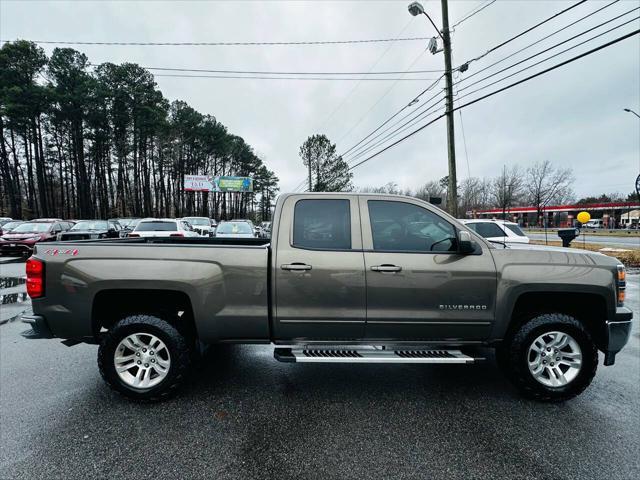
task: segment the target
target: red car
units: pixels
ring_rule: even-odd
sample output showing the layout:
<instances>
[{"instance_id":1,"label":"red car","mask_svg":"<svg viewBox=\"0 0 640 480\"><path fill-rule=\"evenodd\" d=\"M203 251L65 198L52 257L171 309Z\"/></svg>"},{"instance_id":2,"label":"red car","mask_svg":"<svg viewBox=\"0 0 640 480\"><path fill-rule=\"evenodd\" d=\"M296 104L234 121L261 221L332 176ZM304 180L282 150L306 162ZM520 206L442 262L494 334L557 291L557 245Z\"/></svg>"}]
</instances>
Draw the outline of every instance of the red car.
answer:
<instances>
[{"instance_id":1,"label":"red car","mask_svg":"<svg viewBox=\"0 0 640 480\"><path fill-rule=\"evenodd\" d=\"M72 226L73 223L57 219L36 219L38 220L27 221L18 226L9 233L0 237L0 254L5 255L31 255L34 245L39 242L56 240L57 234L67 230Z\"/></svg>"}]
</instances>

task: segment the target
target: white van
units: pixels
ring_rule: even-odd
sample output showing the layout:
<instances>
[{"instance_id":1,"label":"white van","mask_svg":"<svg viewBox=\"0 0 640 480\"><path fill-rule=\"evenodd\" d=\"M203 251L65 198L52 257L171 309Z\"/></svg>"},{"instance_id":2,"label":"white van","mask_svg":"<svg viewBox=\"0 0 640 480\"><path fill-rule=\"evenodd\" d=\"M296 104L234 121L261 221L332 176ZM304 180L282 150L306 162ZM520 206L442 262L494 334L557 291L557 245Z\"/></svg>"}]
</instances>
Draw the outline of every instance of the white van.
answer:
<instances>
[{"instance_id":1,"label":"white van","mask_svg":"<svg viewBox=\"0 0 640 480\"><path fill-rule=\"evenodd\" d=\"M599 229L604 227L602 219L591 219L583 226L586 228L590 228Z\"/></svg>"}]
</instances>

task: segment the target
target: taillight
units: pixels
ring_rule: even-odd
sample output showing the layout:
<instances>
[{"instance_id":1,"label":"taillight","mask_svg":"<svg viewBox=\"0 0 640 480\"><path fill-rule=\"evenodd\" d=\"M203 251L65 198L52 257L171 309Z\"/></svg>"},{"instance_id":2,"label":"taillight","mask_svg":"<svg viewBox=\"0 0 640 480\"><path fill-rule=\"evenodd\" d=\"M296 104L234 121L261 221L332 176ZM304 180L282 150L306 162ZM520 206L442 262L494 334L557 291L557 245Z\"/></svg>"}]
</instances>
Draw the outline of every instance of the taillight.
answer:
<instances>
[{"instance_id":1,"label":"taillight","mask_svg":"<svg viewBox=\"0 0 640 480\"><path fill-rule=\"evenodd\" d=\"M30 257L26 263L26 270L27 280L26 285L28 294L32 299L44 296L44 262Z\"/></svg>"},{"instance_id":2,"label":"taillight","mask_svg":"<svg viewBox=\"0 0 640 480\"><path fill-rule=\"evenodd\" d=\"M626 287L626 273L624 265L618 265L617 268L617 306L620 307L624 306Z\"/></svg>"},{"instance_id":3,"label":"taillight","mask_svg":"<svg viewBox=\"0 0 640 480\"><path fill-rule=\"evenodd\" d=\"M173 233L175 234L170 234L170 237L184 237L184 234L182 233Z\"/></svg>"},{"instance_id":4,"label":"taillight","mask_svg":"<svg viewBox=\"0 0 640 480\"><path fill-rule=\"evenodd\" d=\"M128 236L129 237L140 237L140 235L138 234L133 233L129 233Z\"/></svg>"}]
</instances>

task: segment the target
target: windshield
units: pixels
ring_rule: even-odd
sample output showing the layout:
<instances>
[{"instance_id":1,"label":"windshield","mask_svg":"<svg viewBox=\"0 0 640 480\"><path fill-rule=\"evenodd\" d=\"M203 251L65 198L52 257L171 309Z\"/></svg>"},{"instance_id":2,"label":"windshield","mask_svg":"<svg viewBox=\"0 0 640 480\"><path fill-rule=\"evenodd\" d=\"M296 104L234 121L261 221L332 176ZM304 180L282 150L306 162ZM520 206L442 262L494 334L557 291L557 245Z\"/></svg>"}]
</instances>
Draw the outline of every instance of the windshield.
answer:
<instances>
[{"instance_id":1,"label":"windshield","mask_svg":"<svg viewBox=\"0 0 640 480\"><path fill-rule=\"evenodd\" d=\"M207 218L203 218L187 217L188 218L184 218L184 220L191 224L193 227L193 225L200 226L210 226L210 222Z\"/></svg>"},{"instance_id":2,"label":"windshield","mask_svg":"<svg viewBox=\"0 0 640 480\"><path fill-rule=\"evenodd\" d=\"M106 221L80 221L73 226L70 230L72 231L97 230L108 230L108 225Z\"/></svg>"},{"instance_id":3,"label":"windshield","mask_svg":"<svg viewBox=\"0 0 640 480\"><path fill-rule=\"evenodd\" d=\"M244 222L235 222L233 223L224 223L219 225L216 231L217 234L253 234L253 230L249 224Z\"/></svg>"},{"instance_id":4,"label":"windshield","mask_svg":"<svg viewBox=\"0 0 640 480\"><path fill-rule=\"evenodd\" d=\"M13 233L39 232L45 232L49 231L52 225L51 223L24 223L15 228L12 232Z\"/></svg>"},{"instance_id":5,"label":"windshield","mask_svg":"<svg viewBox=\"0 0 640 480\"><path fill-rule=\"evenodd\" d=\"M176 222L172 221L148 221L144 222L140 222L134 230L134 231L138 232L143 231L177 231L177 226Z\"/></svg>"},{"instance_id":6,"label":"windshield","mask_svg":"<svg viewBox=\"0 0 640 480\"><path fill-rule=\"evenodd\" d=\"M518 225L510 224L504 224L505 227L515 234L519 236L525 237L526 236L524 232L522 231Z\"/></svg>"},{"instance_id":7,"label":"windshield","mask_svg":"<svg viewBox=\"0 0 640 480\"><path fill-rule=\"evenodd\" d=\"M7 222L9 223L5 223L2 227L3 230L9 230L14 228L22 223L23 222Z\"/></svg>"}]
</instances>

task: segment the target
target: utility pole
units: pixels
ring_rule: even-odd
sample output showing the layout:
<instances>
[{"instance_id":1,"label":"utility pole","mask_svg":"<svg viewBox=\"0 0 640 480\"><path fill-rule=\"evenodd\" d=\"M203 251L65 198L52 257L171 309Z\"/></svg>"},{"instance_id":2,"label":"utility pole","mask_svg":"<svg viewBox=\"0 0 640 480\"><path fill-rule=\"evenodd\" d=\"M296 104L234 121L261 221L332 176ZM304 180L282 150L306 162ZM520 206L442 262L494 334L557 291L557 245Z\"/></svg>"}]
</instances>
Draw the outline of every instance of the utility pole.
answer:
<instances>
[{"instance_id":1,"label":"utility pole","mask_svg":"<svg viewBox=\"0 0 640 480\"><path fill-rule=\"evenodd\" d=\"M448 168L449 172L448 181L448 195L449 213L453 216L457 218L458 214L458 205L457 184L456 161L455 149L453 99L453 86L451 52L451 46L448 13L448 0L441 0L442 18L443 26L442 33L444 60L445 58L446 104L447 138L448 148Z\"/></svg>"},{"instance_id":2,"label":"utility pole","mask_svg":"<svg viewBox=\"0 0 640 480\"><path fill-rule=\"evenodd\" d=\"M457 179L456 168L455 145L454 128L452 63L451 58L451 46L448 15L448 0L441 0L441 4L443 27L440 32L431 18L420 3L415 1L408 6L409 14L416 16L424 14L435 29L442 40L445 63L445 71L446 89L445 87L448 155L448 193L447 204L449 212L452 216L457 217L458 213ZM440 52L436 47L434 36L429 48L432 54Z\"/></svg>"}]
</instances>

